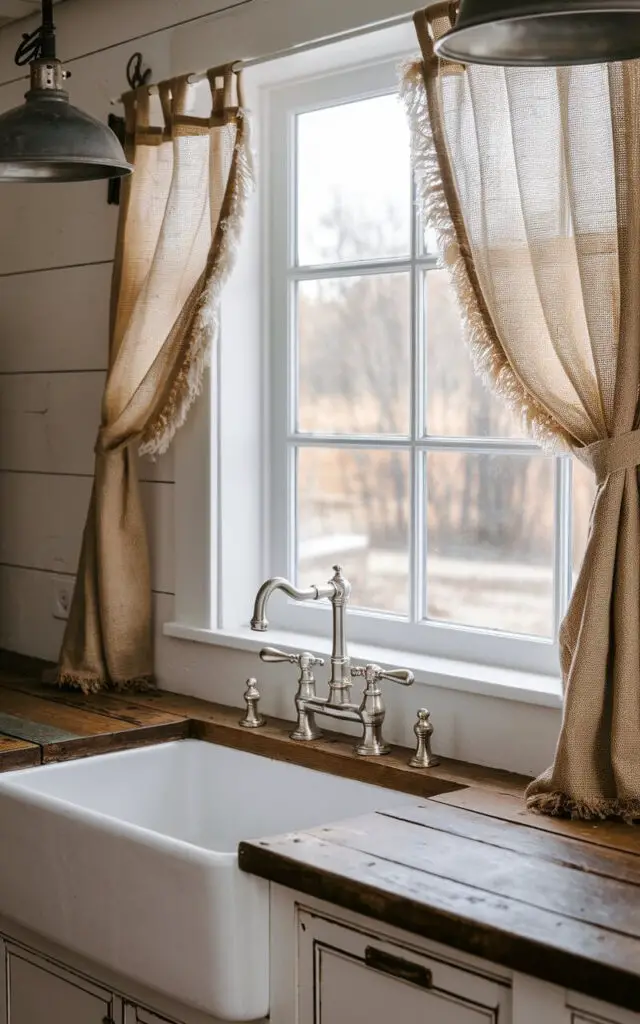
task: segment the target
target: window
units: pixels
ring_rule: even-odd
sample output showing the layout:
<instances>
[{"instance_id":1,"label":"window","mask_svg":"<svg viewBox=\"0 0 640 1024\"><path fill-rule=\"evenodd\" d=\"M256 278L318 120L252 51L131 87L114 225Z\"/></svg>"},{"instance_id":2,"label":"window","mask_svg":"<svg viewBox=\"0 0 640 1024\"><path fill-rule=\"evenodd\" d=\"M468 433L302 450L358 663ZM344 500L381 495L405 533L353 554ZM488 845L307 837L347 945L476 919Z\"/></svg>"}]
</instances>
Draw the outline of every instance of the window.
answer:
<instances>
[{"instance_id":1,"label":"window","mask_svg":"<svg viewBox=\"0 0 640 1024\"><path fill-rule=\"evenodd\" d=\"M397 92L396 60L296 83L271 94L269 132L272 157L270 171L269 279L271 315L271 570L306 585L327 579L332 562L340 562L353 585L350 637L391 647L557 673L556 637L584 548L593 488L591 474L572 468L571 459L547 457L525 436L516 418L483 386L473 371L447 272L439 266L432 234L419 222L412 183L408 126ZM279 609L277 625L312 633L326 631L317 607L290 604Z\"/></svg>"}]
</instances>

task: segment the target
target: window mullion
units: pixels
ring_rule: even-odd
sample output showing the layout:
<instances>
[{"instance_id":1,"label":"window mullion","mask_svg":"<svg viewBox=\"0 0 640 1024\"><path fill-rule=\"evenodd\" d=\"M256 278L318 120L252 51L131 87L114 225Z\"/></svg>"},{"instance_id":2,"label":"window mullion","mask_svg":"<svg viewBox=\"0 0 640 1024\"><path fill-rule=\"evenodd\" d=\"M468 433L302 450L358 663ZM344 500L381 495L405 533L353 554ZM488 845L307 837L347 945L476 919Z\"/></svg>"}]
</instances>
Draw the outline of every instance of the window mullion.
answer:
<instances>
[{"instance_id":1,"label":"window mullion","mask_svg":"<svg viewBox=\"0 0 640 1024\"><path fill-rule=\"evenodd\" d=\"M449 451L467 454L516 455L542 455L542 451L539 445L533 441L496 438L470 438L425 436L417 439L416 444L425 451Z\"/></svg>"},{"instance_id":2,"label":"window mullion","mask_svg":"<svg viewBox=\"0 0 640 1024\"><path fill-rule=\"evenodd\" d=\"M425 501L425 458L414 443L424 434L426 390L426 370L424 320L422 277L426 266L417 261L422 248L421 239L421 218L416 200L416 188L415 177L412 172L411 191L412 208L411 229L411 255L412 259L411 282L411 376L412 436L414 447L411 462L412 471L411 484L410 589L410 620L415 623L422 622L426 612L425 572L427 543Z\"/></svg>"},{"instance_id":3,"label":"window mullion","mask_svg":"<svg viewBox=\"0 0 640 1024\"><path fill-rule=\"evenodd\" d=\"M410 581L411 585L410 602L410 620L415 623L421 622L425 617L426 601L425 573L426 557L426 545L425 476L425 459L420 450L414 448L412 456L411 503L410 566Z\"/></svg>"},{"instance_id":4,"label":"window mullion","mask_svg":"<svg viewBox=\"0 0 640 1024\"><path fill-rule=\"evenodd\" d=\"M300 447L320 447L366 449L411 448L412 444L410 437L400 437L380 435L349 435L301 434L292 433L287 439L289 443L293 443Z\"/></svg>"},{"instance_id":5,"label":"window mullion","mask_svg":"<svg viewBox=\"0 0 640 1024\"><path fill-rule=\"evenodd\" d=\"M407 273L413 264L407 256L395 259L355 262L345 262L338 264L327 264L316 266L298 266L290 267L288 271L288 279L294 281L312 281L350 277L356 277L398 273Z\"/></svg>"}]
</instances>

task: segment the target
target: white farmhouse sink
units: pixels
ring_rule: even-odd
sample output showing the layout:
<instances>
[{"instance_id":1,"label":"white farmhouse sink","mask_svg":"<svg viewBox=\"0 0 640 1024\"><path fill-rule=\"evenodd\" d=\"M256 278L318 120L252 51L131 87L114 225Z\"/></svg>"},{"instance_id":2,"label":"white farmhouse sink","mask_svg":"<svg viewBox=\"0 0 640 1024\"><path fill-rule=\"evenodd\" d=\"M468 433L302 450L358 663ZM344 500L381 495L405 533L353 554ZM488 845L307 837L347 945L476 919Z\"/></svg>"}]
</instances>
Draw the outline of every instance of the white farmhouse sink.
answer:
<instances>
[{"instance_id":1,"label":"white farmhouse sink","mask_svg":"<svg viewBox=\"0 0 640 1024\"><path fill-rule=\"evenodd\" d=\"M321 825L375 810L419 801L398 793L198 741L189 740L10 773L0 777L0 913L74 951L185 1003L225 1020L257 1020L269 1010L269 926L268 883L239 871L236 854L238 841Z\"/></svg>"}]
</instances>

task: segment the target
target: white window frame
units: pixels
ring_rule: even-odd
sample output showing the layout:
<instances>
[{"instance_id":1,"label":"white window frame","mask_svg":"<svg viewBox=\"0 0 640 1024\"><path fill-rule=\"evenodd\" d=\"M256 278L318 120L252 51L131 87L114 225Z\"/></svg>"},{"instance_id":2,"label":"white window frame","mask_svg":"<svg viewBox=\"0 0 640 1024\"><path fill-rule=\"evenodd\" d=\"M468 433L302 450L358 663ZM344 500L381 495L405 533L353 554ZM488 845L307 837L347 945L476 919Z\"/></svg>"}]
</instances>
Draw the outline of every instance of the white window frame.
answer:
<instances>
[{"instance_id":1,"label":"white window frame","mask_svg":"<svg viewBox=\"0 0 640 1024\"><path fill-rule=\"evenodd\" d=\"M386 272L411 274L413 348L419 332L423 307L419 297L422 272L439 265L436 257L419 253L420 222L417 207L412 226L412 249L410 257L309 267L297 266L295 230L296 168L295 124L300 113L398 91L398 61L394 59L348 68L325 76L307 77L271 93L269 100L270 179L269 206L270 329L271 473L271 524L269 574L292 578L295 566L295 496L292 489L294 452L302 447L397 448L411 452L411 523L409 556L413 565L424 566L421 539L423 535L425 452L444 451L513 456L540 455L540 446L526 439L463 439L421 436L425 420L418 377L424 374L420 352L415 353L411 439L297 433L292 419L296 405L297 371L295 364L295 286L298 281ZM557 673L558 657L557 632L568 603L571 584L571 460L560 456L554 459L554 552L553 639L517 635L430 620L417 621L425 592L423 568L413 575L410 620L379 612L350 609L349 635L356 641L441 657L460 659L530 672ZM281 601L271 619L277 627L297 633L327 635L329 612L324 606ZM299 580L302 586L324 580ZM328 558L327 579L332 560Z\"/></svg>"},{"instance_id":2,"label":"white window frame","mask_svg":"<svg viewBox=\"0 0 640 1024\"><path fill-rule=\"evenodd\" d=\"M274 396L270 392L273 354L270 347L271 319L270 212L272 208L272 170L261 138L272 140L278 97L292 84L316 75L318 81L352 66L394 65L417 49L411 19L401 19L396 25L363 30L246 70L244 82L247 106L251 112L253 141L258 154L258 190L249 207L235 270L223 292L221 338L199 400L172 446L175 470L175 596L173 620L158 624L167 640L161 655L175 689L177 671L186 671L185 692L210 693L198 673L213 671L220 700L227 693L231 704L238 698L237 681L226 680L225 648L256 655L266 638L249 630L253 598L262 580L277 571L273 557L270 497L274 481L270 427ZM451 640L447 657L411 653L405 638L395 646L381 647L377 630L374 644L355 642L351 610L348 625L351 658L392 666L402 664L414 670L418 684L450 691L452 706L459 707L455 691L477 701L480 695L557 711L562 701L556 650L551 643L533 641L527 658L518 638L506 637L499 658L490 633L483 636L484 643L464 650L455 642L460 629L444 627ZM318 607L288 607L280 594L271 602L269 644L328 652L331 632L329 611ZM389 703L412 724L412 710L419 697L416 691L389 693ZM282 607L296 615L301 611L312 628L305 632L303 620L291 619L294 629L278 627ZM211 669L205 651L189 653L174 640L191 640L211 647ZM570 492L570 467L556 471L566 495ZM515 708L504 724L509 734L520 712ZM466 751L465 756L482 761L482 750ZM510 756L502 761L510 768L515 763ZM560 541L570 547L570 535ZM225 666L221 680L217 666Z\"/></svg>"}]
</instances>

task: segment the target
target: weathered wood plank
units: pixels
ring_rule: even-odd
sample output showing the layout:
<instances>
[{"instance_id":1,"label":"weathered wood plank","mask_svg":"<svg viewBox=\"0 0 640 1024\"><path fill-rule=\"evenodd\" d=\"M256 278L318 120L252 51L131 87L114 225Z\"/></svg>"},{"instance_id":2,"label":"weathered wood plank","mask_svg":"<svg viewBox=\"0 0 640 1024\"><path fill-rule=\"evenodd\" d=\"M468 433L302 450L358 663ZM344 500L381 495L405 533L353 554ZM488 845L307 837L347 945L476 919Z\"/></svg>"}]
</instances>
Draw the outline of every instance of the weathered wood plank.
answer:
<instances>
[{"instance_id":1,"label":"weathered wood plank","mask_svg":"<svg viewBox=\"0 0 640 1024\"><path fill-rule=\"evenodd\" d=\"M78 734L59 728L55 725L31 721L30 719L6 713L0 711L0 730L11 737L39 745L55 742L65 742L69 740L74 740L79 738Z\"/></svg>"},{"instance_id":2,"label":"weathered wood plank","mask_svg":"<svg viewBox=\"0 0 640 1024\"><path fill-rule=\"evenodd\" d=\"M39 746L10 736L0 735L0 772L8 771L35 766L41 764L41 752Z\"/></svg>"},{"instance_id":3,"label":"weathered wood plank","mask_svg":"<svg viewBox=\"0 0 640 1024\"><path fill-rule=\"evenodd\" d=\"M628 935L640 941L640 916L637 909L638 891L615 879L588 874L550 861L500 848L460 836L389 818L379 814L373 814L341 824L310 830L309 834L341 847L394 863L398 866L474 887L476 891L490 894L508 901L559 914L571 919Z\"/></svg>"},{"instance_id":4,"label":"weathered wood plank","mask_svg":"<svg viewBox=\"0 0 640 1024\"><path fill-rule=\"evenodd\" d=\"M240 868L296 890L513 969L634 1010L640 1010L640 965L637 940L556 913L481 891L475 887L390 862L360 851L339 847L312 834L300 833L275 839L240 844Z\"/></svg>"},{"instance_id":5,"label":"weathered wood plank","mask_svg":"<svg viewBox=\"0 0 640 1024\"><path fill-rule=\"evenodd\" d=\"M48 744L42 747L42 763L66 761L84 757L124 750L173 741L187 739L189 735L189 722L183 719L176 719L174 723L154 726L133 728L129 730L82 737L77 740Z\"/></svg>"},{"instance_id":6,"label":"weathered wood plank","mask_svg":"<svg viewBox=\"0 0 640 1024\"><path fill-rule=\"evenodd\" d=\"M561 865L640 886L640 833L637 838L637 849L632 853L600 847L561 835L549 834L512 822L504 822L470 811L458 809L430 799L421 807L409 807L383 813L390 821L399 820L483 843L496 850L508 850L536 858L540 861L552 861ZM541 863L541 871L546 870Z\"/></svg>"},{"instance_id":7,"label":"weathered wood plank","mask_svg":"<svg viewBox=\"0 0 640 1024\"><path fill-rule=\"evenodd\" d=\"M136 722L129 721L92 709L91 699L70 692L67 696L72 700L71 704L60 702L47 695L46 699L1 685L0 690L0 715L11 715L26 722L41 748L42 763L65 760L155 743L187 738L190 731L189 720L180 717L152 714L145 723L145 714L131 713ZM111 695L104 695L108 704ZM127 715L126 702L122 701Z\"/></svg>"},{"instance_id":8,"label":"weathered wood plank","mask_svg":"<svg viewBox=\"0 0 640 1024\"><path fill-rule=\"evenodd\" d=\"M59 704L85 710L137 726L163 725L186 720L184 716L176 715L162 709L135 703L129 700L126 694L107 692L86 695L76 690L62 689L48 684L6 674L0 672L0 688L16 691Z\"/></svg>"},{"instance_id":9,"label":"weathered wood plank","mask_svg":"<svg viewBox=\"0 0 640 1024\"><path fill-rule=\"evenodd\" d=\"M547 833L559 834L569 838L616 850L622 850L632 853L638 852L640 841L640 829L620 822L571 820L538 815L528 811L523 801L507 794L486 791L479 787L462 790L458 793L442 796L438 795L438 801L452 806L475 811L488 817L507 822L512 822Z\"/></svg>"},{"instance_id":10,"label":"weathered wood plank","mask_svg":"<svg viewBox=\"0 0 640 1024\"><path fill-rule=\"evenodd\" d=\"M2 687L0 691L0 712L22 718L32 722L53 727L78 737L82 737L128 730L134 728L132 724L82 708L69 707L50 700Z\"/></svg>"}]
</instances>

